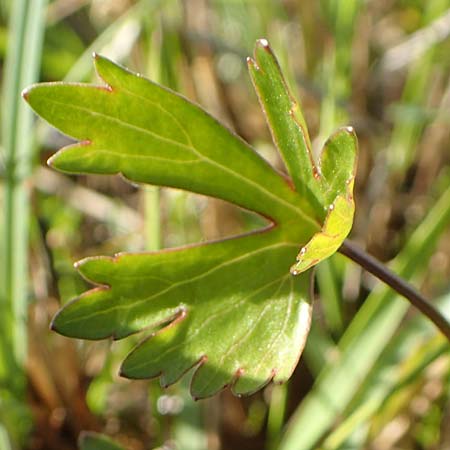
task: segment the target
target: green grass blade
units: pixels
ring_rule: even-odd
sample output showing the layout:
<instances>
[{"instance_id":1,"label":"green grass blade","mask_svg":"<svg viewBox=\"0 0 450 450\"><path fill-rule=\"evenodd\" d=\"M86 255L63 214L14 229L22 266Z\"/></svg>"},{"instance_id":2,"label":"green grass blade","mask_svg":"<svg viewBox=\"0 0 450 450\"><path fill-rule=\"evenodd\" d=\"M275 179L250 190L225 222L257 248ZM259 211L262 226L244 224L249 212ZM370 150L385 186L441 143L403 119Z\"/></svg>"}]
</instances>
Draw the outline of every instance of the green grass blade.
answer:
<instances>
[{"instance_id":1,"label":"green grass blade","mask_svg":"<svg viewBox=\"0 0 450 450\"><path fill-rule=\"evenodd\" d=\"M324 317L331 332L338 336L340 336L344 328L344 320L342 308L342 298L334 270L334 256L331 259L325 260L317 267L316 274L317 282L321 296L321 305L324 311Z\"/></svg>"},{"instance_id":2,"label":"green grass blade","mask_svg":"<svg viewBox=\"0 0 450 450\"><path fill-rule=\"evenodd\" d=\"M11 20L10 46L5 70L3 116L3 142L6 165L4 245L5 249L2 267L2 300L11 306L12 320L13 344L15 359L20 363L24 360L26 351L25 339L26 335L25 328L27 288L24 275L27 269L28 231L28 200L29 190L25 185L31 170L32 148L32 115L20 97L21 90L38 78L44 24L45 0L33 1L20 0L15 2Z\"/></svg>"},{"instance_id":3,"label":"green grass blade","mask_svg":"<svg viewBox=\"0 0 450 450\"><path fill-rule=\"evenodd\" d=\"M0 448L3 450L12 450L8 433L5 427L1 424L0 425Z\"/></svg>"},{"instance_id":4,"label":"green grass blade","mask_svg":"<svg viewBox=\"0 0 450 450\"><path fill-rule=\"evenodd\" d=\"M286 412L288 393L288 387L287 383L282 385L274 385L271 392L267 423L267 444L266 446L268 450L277 448L280 438Z\"/></svg>"},{"instance_id":5,"label":"green grass blade","mask_svg":"<svg viewBox=\"0 0 450 450\"><path fill-rule=\"evenodd\" d=\"M444 337L436 332L424 316L420 316L413 321L410 321L401 332L388 346L378 362L373 375L366 380L357 401L348 408L348 414L344 414L346 420L328 436L323 445L327 450L336 449L344 442L361 426L366 426L371 418L376 415L383 415L382 408L392 396L397 395L412 381L416 382L429 364L449 350L448 343ZM436 301L437 306L442 310L448 309L450 302L450 295Z\"/></svg>"},{"instance_id":6,"label":"green grass blade","mask_svg":"<svg viewBox=\"0 0 450 450\"><path fill-rule=\"evenodd\" d=\"M28 268L29 177L31 172L33 135L32 128L32 115L20 95L21 90L38 79L41 51L44 29L45 0L15 0L13 4L10 21L9 45L5 67L3 90L2 129L4 156L6 171L4 187L4 216L2 228L2 240L3 244L0 268L0 327L2 331L0 338L0 377L1 389L7 389L16 399L22 399L25 394L25 384L23 370L27 349L27 333L26 329L28 290L27 276ZM6 405L0 403L0 409Z\"/></svg>"}]
</instances>

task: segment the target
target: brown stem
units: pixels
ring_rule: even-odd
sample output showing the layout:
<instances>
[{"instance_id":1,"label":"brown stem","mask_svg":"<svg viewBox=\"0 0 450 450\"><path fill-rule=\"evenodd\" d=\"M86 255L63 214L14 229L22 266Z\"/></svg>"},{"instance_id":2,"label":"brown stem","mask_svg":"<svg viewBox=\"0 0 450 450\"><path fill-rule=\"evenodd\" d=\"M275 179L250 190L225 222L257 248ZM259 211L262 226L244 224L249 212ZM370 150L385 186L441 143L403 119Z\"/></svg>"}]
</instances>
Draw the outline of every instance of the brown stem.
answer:
<instances>
[{"instance_id":1,"label":"brown stem","mask_svg":"<svg viewBox=\"0 0 450 450\"><path fill-rule=\"evenodd\" d=\"M400 277L391 271L383 264L360 248L352 241L346 239L338 251L352 260L361 266L366 270L387 284L398 293L404 297L431 320L446 337L450 342L450 324L442 314L424 297L410 284Z\"/></svg>"}]
</instances>

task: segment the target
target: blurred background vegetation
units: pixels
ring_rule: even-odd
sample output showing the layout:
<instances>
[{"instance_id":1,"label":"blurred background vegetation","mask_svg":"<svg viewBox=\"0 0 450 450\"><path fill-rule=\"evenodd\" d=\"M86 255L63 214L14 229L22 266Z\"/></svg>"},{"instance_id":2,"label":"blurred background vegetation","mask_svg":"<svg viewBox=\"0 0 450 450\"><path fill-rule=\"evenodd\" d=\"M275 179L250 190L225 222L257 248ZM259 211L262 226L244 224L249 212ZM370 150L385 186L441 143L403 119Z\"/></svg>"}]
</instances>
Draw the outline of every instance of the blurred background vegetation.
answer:
<instances>
[{"instance_id":1,"label":"blurred background vegetation","mask_svg":"<svg viewBox=\"0 0 450 450\"><path fill-rule=\"evenodd\" d=\"M256 38L265 37L271 42L292 87L301 99L316 151L332 131L340 125L354 125L361 144L356 189L357 212L352 238L417 286L450 317L450 33L450 0L50 0L1 0L0 5L0 60L2 79L0 229L0 449L75 450L81 430L100 431L112 437L126 449L268 449L450 449L450 347L438 332L403 300L339 254L321 264L316 273L316 301L313 326L306 350L291 380L285 386L270 386L248 398L235 398L227 391L207 401L192 402L186 380L164 391L155 380L140 383L119 378L116 371L131 342L83 342L66 339L48 330L49 321L59 306L88 288L73 268L73 262L85 256L168 247L227 236L258 227L261 220L223 202L175 190L130 185L117 176L68 176L48 170L44 161L58 148L71 142L34 118L20 97L20 91L31 82L58 80L98 82L92 71L91 55L94 50L186 95L227 124L283 171L246 72L245 56L250 55Z\"/></svg>"}]
</instances>

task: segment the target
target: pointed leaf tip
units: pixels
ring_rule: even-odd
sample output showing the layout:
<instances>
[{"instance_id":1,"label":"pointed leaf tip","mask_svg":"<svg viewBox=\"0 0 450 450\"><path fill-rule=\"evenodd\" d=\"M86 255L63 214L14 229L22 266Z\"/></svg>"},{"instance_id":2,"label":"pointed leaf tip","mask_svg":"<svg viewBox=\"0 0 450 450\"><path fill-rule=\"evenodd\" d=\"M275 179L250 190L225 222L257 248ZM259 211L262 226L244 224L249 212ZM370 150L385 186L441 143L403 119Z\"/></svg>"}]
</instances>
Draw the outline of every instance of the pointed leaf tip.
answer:
<instances>
[{"instance_id":1,"label":"pointed leaf tip","mask_svg":"<svg viewBox=\"0 0 450 450\"><path fill-rule=\"evenodd\" d=\"M28 102L29 96L29 92L31 88L30 87L26 87L28 88L23 89L21 93L22 98L26 101Z\"/></svg>"},{"instance_id":2,"label":"pointed leaf tip","mask_svg":"<svg viewBox=\"0 0 450 450\"><path fill-rule=\"evenodd\" d=\"M49 324L49 329L50 331L54 331L56 332L57 330L55 326L54 322L56 318L56 314L52 319Z\"/></svg>"},{"instance_id":3,"label":"pointed leaf tip","mask_svg":"<svg viewBox=\"0 0 450 450\"><path fill-rule=\"evenodd\" d=\"M269 49L270 47L268 40L264 38L260 38L262 39L258 39L257 42L258 45L264 48Z\"/></svg>"},{"instance_id":4,"label":"pointed leaf tip","mask_svg":"<svg viewBox=\"0 0 450 450\"><path fill-rule=\"evenodd\" d=\"M47 159L46 163L49 167L54 168L54 162L56 154L53 155Z\"/></svg>"},{"instance_id":5,"label":"pointed leaf tip","mask_svg":"<svg viewBox=\"0 0 450 450\"><path fill-rule=\"evenodd\" d=\"M256 60L249 56L246 59L247 64L250 71L252 70L259 71L260 69L260 68L257 63Z\"/></svg>"}]
</instances>

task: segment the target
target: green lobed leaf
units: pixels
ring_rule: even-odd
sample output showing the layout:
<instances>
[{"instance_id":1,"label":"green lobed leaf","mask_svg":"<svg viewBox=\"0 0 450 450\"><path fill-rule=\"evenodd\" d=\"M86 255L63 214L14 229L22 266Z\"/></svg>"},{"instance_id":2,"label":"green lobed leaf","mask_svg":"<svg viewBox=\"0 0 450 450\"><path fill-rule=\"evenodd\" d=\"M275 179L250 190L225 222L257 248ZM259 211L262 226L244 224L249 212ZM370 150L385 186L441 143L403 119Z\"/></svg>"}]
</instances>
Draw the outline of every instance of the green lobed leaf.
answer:
<instances>
[{"instance_id":1,"label":"green lobed leaf","mask_svg":"<svg viewBox=\"0 0 450 450\"><path fill-rule=\"evenodd\" d=\"M68 83L41 83L30 88L23 94L34 110L55 127L82 142L56 152L49 162L55 168L72 173L122 174L132 181L176 187L226 200L265 216L273 222L270 227L250 234L210 243L157 252L88 258L78 263L79 272L97 287L64 306L53 319L52 327L61 334L84 339L122 338L146 330L152 333L126 357L121 369L123 375L132 378L160 377L162 385L170 385L196 365L190 392L197 398L209 396L230 385L235 394L247 394L255 391L271 380L282 383L292 373L304 346L310 323L309 274L303 272L336 250L350 230L354 209L352 194L357 139L351 129L340 129L326 144L318 167L304 155L311 150L306 127L299 109L293 119L282 96L289 95L275 57L261 41L257 44L254 82L260 96L272 85L276 96L261 100L275 139L294 181L295 189L247 144L197 106L180 96L99 56L95 56L95 67L105 86ZM276 139L284 129L292 138ZM306 195L302 186L311 186L310 195ZM260 78L260 73L270 73L270 79ZM290 269L301 246L298 262ZM283 119L275 120L277 107Z\"/></svg>"}]
</instances>

